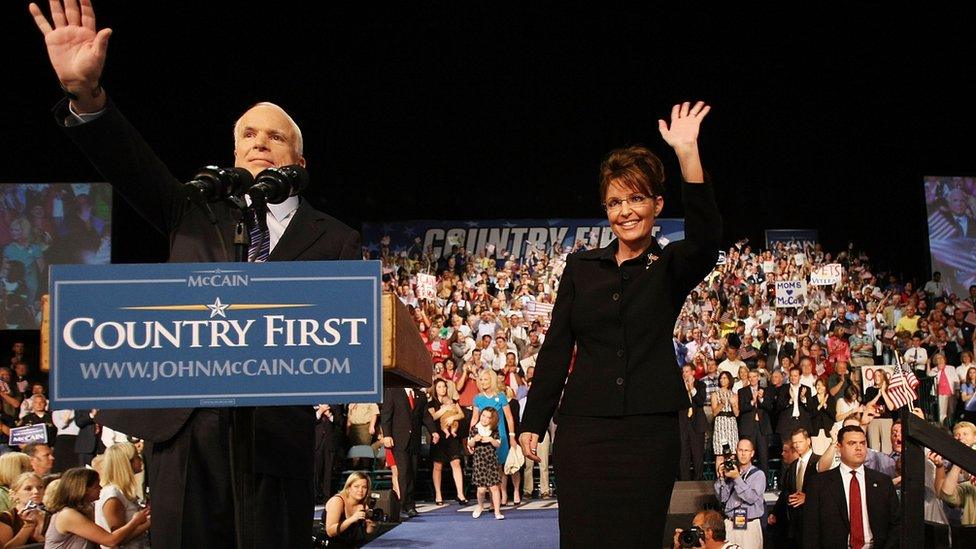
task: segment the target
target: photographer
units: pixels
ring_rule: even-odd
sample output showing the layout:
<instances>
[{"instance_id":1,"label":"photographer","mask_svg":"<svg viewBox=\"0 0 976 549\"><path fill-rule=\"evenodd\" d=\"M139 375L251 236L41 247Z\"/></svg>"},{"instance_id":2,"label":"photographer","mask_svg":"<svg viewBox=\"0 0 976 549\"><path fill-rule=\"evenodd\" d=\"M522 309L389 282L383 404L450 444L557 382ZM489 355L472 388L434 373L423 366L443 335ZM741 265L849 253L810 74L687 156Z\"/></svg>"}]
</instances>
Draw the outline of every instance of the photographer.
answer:
<instances>
[{"instance_id":1,"label":"photographer","mask_svg":"<svg viewBox=\"0 0 976 549\"><path fill-rule=\"evenodd\" d=\"M731 541L749 549L763 547L763 536L761 522L764 512L764 501L763 497L766 485L766 477L762 470L751 465L755 450L751 439L743 438L737 443L735 462L727 461L726 456L717 456L716 469L718 478L715 483L715 492L724 509L725 515L725 529Z\"/></svg>"},{"instance_id":2,"label":"photographer","mask_svg":"<svg viewBox=\"0 0 976 549\"><path fill-rule=\"evenodd\" d=\"M675 530L673 549L677 549L689 547L695 547L709 549L741 549L739 545L730 541L726 542L726 525L721 515L716 510L700 511L692 520L692 527L686 532L680 528Z\"/></svg>"},{"instance_id":3,"label":"photographer","mask_svg":"<svg viewBox=\"0 0 976 549\"><path fill-rule=\"evenodd\" d=\"M377 524L370 519L367 501L369 496L370 484L369 478L365 474L358 472L353 472L347 479L343 489L337 494L328 500L325 507L323 521L326 533L329 538L329 547L360 547L365 543L367 535L372 534Z\"/></svg>"}]
</instances>

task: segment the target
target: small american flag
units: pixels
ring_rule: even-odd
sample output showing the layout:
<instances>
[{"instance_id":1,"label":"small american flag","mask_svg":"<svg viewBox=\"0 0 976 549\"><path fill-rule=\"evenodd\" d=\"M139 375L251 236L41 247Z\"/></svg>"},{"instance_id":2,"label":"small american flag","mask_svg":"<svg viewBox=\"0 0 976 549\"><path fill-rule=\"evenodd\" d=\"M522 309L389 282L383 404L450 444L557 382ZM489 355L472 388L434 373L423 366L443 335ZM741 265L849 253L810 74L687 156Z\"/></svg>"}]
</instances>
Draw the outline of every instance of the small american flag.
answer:
<instances>
[{"instance_id":1,"label":"small american flag","mask_svg":"<svg viewBox=\"0 0 976 549\"><path fill-rule=\"evenodd\" d=\"M535 301L531 301L526 305L526 309L531 313L533 317L547 317L551 316L554 305L550 303L546 303Z\"/></svg>"},{"instance_id":2,"label":"small american flag","mask_svg":"<svg viewBox=\"0 0 976 549\"><path fill-rule=\"evenodd\" d=\"M920 383L913 371L909 371L904 373L904 374L909 386L912 390L915 399L918 399L917 393L917 389Z\"/></svg>"},{"instance_id":3,"label":"small american flag","mask_svg":"<svg viewBox=\"0 0 976 549\"><path fill-rule=\"evenodd\" d=\"M917 399L917 394L908 377L909 374L914 381L916 388L919 382L911 372L907 374L897 369L892 374L889 381L888 393L896 409L906 406L910 406L913 401Z\"/></svg>"}]
</instances>

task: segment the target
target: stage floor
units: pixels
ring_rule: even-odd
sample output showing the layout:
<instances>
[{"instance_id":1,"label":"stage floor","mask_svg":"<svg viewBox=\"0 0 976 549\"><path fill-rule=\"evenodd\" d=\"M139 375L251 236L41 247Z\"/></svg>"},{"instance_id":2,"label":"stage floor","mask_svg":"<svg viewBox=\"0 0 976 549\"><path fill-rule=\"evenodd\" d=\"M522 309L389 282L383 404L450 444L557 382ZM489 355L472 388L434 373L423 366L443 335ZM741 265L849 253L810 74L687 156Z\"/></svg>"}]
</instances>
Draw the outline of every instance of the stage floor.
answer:
<instances>
[{"instance_id":1,"label":"stage floor","mask_svg":"<svg viewBox=\"0 0 976 549\"><path fill-rule=\"evenodd\" d=\"M553 500L532 500L518 507L502 507L503 521L496 520L492 512L487 510L477 519L472 518L473 505L461 507L455 502L439 506L429 503L418 503L419 516L404 522L370 542L364 547L373 548L413 548L462 547L466 549L498 549L500 540L518 540L517 546L538 549L558 548L557 501Z\"/></svg>"}]
</instances>

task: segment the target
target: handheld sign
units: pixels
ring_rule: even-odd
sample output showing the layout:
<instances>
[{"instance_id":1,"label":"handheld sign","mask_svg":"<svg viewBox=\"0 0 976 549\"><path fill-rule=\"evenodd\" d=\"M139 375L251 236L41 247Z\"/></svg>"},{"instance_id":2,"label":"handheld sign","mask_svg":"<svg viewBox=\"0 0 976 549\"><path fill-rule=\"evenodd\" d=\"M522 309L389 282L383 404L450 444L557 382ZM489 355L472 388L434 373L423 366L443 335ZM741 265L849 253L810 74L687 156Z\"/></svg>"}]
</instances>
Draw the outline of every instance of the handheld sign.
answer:
<instances>
[{"instance_id":1,"label":"handheld sign","mask_svg":"<svg viewBox=\"0 0 976 549\"><path fill-rule=\"evenodd\" d=\"M841 279L843 271L843 267L837 263L831 263L823 266L813 271L810 276L810 285L824 286L837 284Z\"/></svg>"},{"instance_id":2,"label":"handheld sign","mask_svg":"<svg viewBox=\"0 0 976 549\"><path fill-rule=\"evenodd\" d=\"M9 446L21 446L33 443L48 444L47 431L47 426L44 424L36 424L27 426L14 428L10 429L9 442Z\"/></svg>"},{"instance_id":3,"label":"handheld sign","mask_svg":"<svg viewBox=\"0 0 976 549\"><path fill-rule=\"evenodd\" d=\"M417 297L420 299L426 299L431 300L436 299L436 278L432 275L424 273L417 273Z\"/></svg>"},{"instance_id":4,"label":"handheld sign","mask_svg":"<svg viewBox=\"0 0 976 549\"><path fill-rule=\"evenodd\" d=\"M806 281L776 281L776 308L788 308L803 307L806 303Z\"/></svg>"},{"instance_id":5,"label":"handheld sign","mask_svg":"<svg viewBox=\"0 0 976 549\"><path fill-rule=\"evenodd\" d=\"M382 392L380 320L381 274L379 261L311 261L297 262L124 265L54 265L50 272L51 314L51 396L54 408L125 408L253 406L359 402L379 402Z\"/></svg>"}]
</instances>

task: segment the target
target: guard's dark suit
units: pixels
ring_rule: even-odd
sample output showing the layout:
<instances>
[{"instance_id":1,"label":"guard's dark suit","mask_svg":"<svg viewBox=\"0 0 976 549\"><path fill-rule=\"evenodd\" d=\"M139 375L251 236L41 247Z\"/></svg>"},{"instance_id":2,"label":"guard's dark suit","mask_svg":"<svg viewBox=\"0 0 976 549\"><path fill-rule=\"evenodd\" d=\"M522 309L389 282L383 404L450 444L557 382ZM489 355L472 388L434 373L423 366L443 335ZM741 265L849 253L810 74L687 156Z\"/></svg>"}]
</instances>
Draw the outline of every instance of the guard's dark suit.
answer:
<instances>
[{"instance_id":1,"label":"guard's dark suit","mask_svg":"<svg viewBox=\"0 0 976 549\"><path fill-rule=\"evenodd\" d=\"M788 543L792 546L798 546L802 541L804 524L803 517L807 503L796 507L789 506L788 497L797 491L797 474L801 459L797 459L787 469L784 476L780 494L775 508L785 510L785 517L777 513L777 527L784 531ZM804 469L803 480L803 493L807 493L817 475L817 464L821 456L812 452ZM783 519L787 519L785 525Z\"/></svg>"},{"instance_id":2,"label":"guard's dark suit","mask_svg":"<svg viewBox=\"0 0 976 549\"><path fill-rule=\"evenodd\" d=\"M226 547L234 545L234 511L228 437L229 430L227 409L154 409L150 410L100 410L98 422L154 443L148 472L153 510L152 545L162 547ZM234 232L239 213L223 203L212 205L218 224L212 225L203 211L184 200L181 185L110 101L101 117L83 124L63 127L107 181L137 210L150 226L170 237L170 263L233 261ZM313 502L312 477L314 418L312 406L259 408L255 412L255 440L256 501L260 502L255 525L256 547L306 547L311 539ZM316 210L303 200L270 256L268 261L361 259L360 234L334 218ZM62 126L70 116L65 100L55 108L55 118Z\"/></svg>"},{"instance_id":3,"label":"guard's dark suit","mask_svg":"<svg viewBox=\"0 0 976 549\"><path fill-rule=\"evenodd\" d=\"M847 497L843 484L840 466L816 476L809 488L805 488L807 495L804 513L804 523L802 545L803 549L846 549L851 531ZM863 467L865 491L861 496L866 498L868 520L873 536L873 547L880 549L900 547L900 528L901 516L899 500L890 477L883 473Z\"/></svg>"},{"instance_id":4,"label":"guard's dark suit","mask_svg":"<svg viewBox=\"0 0 976 549\"><path fill-rule=\"evenodd\" d=\"M79 428L79 432L75 441L75 446L74 450L78 457L78 461L77 465L82 466L90 465L97 451L98 443L98 436L96 432L97 427L95 421L90 417L91 409L74 410L76 424Z\"/></svg>"},{"instance_id":5,"label":"guard's dark suit","mask_svg":"<svg viewBox=\"0 0 976 549\"><path fill-rule=\"evenodd\" d=\"M345 407L340 405L332 405L330 409L332 416L331 420L324 414L316 420L315 431L314 475L313 480L316 502L325 502L333 495L332 484L332 472L336 457L342 455L345 437L346 417Z\"/></svg>"},{"instance_id":6,"label":"guard's dark suit","mask_svg":"<svg viewBox=\"0 0 976 549\"><path fill-rule=\"evenodd\" d=\"M412 409L404 388L385 388L381 409L381 426L384 437L391 436L395 444L392 450L398 471L398 481L402 509L406 511L415 509L414 487L421 444L421 427L425 425L430 433L439 432L432 417L427 411L427 399L425 393L419 389L414 389L414 404Z\"/></svg>"}]
</instances>

